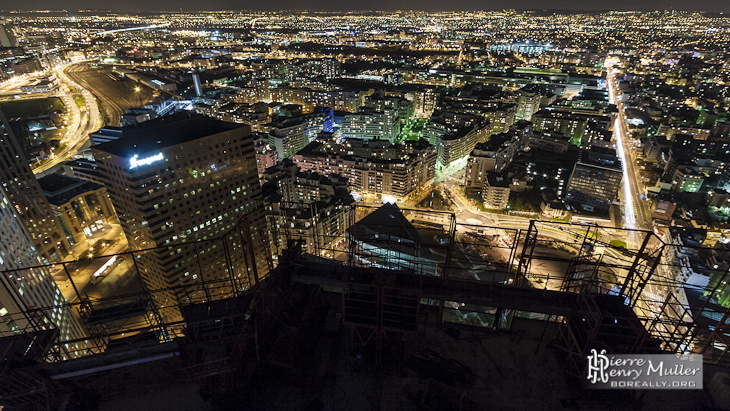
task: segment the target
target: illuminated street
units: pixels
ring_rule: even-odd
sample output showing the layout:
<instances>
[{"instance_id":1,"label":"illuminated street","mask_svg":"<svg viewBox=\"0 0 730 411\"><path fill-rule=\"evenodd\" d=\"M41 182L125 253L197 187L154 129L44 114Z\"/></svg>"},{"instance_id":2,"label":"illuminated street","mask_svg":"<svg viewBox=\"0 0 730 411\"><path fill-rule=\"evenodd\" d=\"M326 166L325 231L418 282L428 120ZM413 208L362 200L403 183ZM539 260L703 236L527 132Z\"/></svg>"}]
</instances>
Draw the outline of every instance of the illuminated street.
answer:
<instances>
[{"instance_id":1,"label":"illuminated street","mask_svg":"<svg viewBox=\"0 0 730 411\"><path fill-rule=\"evenodd\" d=\"M11 411L174 411L649 410L730 410L730 165L730 7L718 1L648 0L642 4L494 3L437 4L428 0L376 5L293 2L254 5L221 2L61 0L46 4L18 4L0 11L0 370L0 409Z\"/></svg>"}]
</instances>

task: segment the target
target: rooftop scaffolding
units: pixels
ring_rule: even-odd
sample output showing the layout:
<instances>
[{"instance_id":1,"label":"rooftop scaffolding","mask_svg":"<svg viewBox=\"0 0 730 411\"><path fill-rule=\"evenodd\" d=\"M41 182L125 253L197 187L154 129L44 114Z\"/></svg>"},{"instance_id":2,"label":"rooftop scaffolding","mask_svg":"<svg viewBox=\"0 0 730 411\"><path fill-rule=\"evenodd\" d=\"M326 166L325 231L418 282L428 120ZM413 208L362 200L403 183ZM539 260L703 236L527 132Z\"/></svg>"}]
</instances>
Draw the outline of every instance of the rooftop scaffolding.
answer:
<instances>
[{"instance_id":1,"label":"rooftop scaffolding","mask_svg":"<svg viewBox=\"0 0 730 411\"><path fill-rule=\"evenodd\" d=\"M299 232L286 232L286 225L265 234L289 239L289 247L281 255L266 252L267 266L276 268L276 277L256 272L252 247L244 240L251 224L240 224L219 238L117 254L128 268L118 283L132 285L116 292L112 287L102 296L92 284L79 289L78 261L44 267L70 283L77 292L67 305L87 328L88 338L73 341L64 340L56 332L41 353L32 350L34 361L44 363L46 380L174 355L185 378L192 380L235 371L246 358L284 368L295 358L288 341L296 343L299 323L311 322L320 290L341 293L341 321L351 328L355 347L375 345L379 362L387 346L393 353L407 354L408 342L417 337L418 324L426 307L437 307L443 328L508 330L513 317L542 319L560 324L555 339L564 352L566 373L580 377L585 352L591 348L610 347L615 353L702 352L705 362L727 366L730 309L719 304L727 269L689 267L681 256L693 251L701 252L709 248L678 244L652 232L632 230L640 245L635 249L616 244L615 238L628 238L627 230L546 221L524 220L524 229L461 223L453 213L357 205L348 209L347 225L335 233L320 232L303 255ZM147 254L180 249L194 252L188 258L179 260L191 273L190 280L170 288L152 289L141 278L137 261ZM54 328L43 307L27 313L8 314L4 319L22 316L27 326L20 335L30 335ZM688 268L713 280L702 286L685 278ZM244 222L267 214L266 203L243 217ZM6 371L2 376L22 385L22 374ZM38 388L28 384L28 397L4 395L11 402L30 397ZM229 275L208 282L206 273L222 270ZM21 341L8 332L0 341ZM292 282L306 287L294 293L290 290ZM164 303L162 296L174 295L174 304ZM22 275L22 269L3 272L3 275Z\"/></svg>"}]
</instances>

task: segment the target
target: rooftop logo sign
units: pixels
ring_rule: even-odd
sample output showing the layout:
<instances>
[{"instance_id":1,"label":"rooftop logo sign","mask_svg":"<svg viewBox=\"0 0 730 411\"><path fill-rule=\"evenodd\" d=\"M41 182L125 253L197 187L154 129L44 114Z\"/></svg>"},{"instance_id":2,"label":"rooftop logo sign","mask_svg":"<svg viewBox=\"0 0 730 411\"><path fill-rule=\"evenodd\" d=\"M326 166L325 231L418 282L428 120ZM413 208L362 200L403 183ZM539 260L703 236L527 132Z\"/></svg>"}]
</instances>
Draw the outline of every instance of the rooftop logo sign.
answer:
<instances>
[{"instance_id":1,"label":"rooftop logo sign","mask_svg":"<svg viewBox=\"0 0 730 411\"><path fill-rule=\"evenodd\" d=\"M155 155L139 159L137 154L133 156L130 160L130 169L133 169L139 166L143 166L151 164L155 162L163 160L163 155L161 152Z\"/></svg>"},{"instance_id":2,"label":"rooftop logo sign","mask_svg":"<svg viewBox=\"0 0 730 411\"><path fill-rule=\"evenodd\" d=\"M607 355L605 350L598 351L593 348L588 356L587 379L590 388L613 389L702 389L703 365L701 355L697 354L676 355L672 354L642 354L631 355L625 354Z\"/></svg>"}]
</instances>

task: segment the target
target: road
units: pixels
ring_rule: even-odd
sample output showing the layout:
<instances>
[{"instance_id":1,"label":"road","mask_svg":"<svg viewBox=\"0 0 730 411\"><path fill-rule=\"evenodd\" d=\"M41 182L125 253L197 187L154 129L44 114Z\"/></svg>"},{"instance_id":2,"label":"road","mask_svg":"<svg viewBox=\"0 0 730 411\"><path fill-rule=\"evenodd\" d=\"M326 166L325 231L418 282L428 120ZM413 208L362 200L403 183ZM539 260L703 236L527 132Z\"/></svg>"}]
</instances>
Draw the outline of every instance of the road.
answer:
<instances>
[{"instance_id":1,"label":"road","mask_svg":"<svg viewBox=\"0 0 730 411\"><path fill-rule=\"evenodd\" d=\"M623 207L623 227L629 229L651 230L652 226L651 214L647 209L648 205L644 199L644 189L643 184L637 172L630 139L625 132L628 128L623 105L617 98L618 92L618 84L615 76L617 60L607 59L608 73L607 78L609 89L609 102L617 106L618 112L614 125L614 136L617 154L621 160L624 177L622 181L621 195ZM638 246L638 240L634 234L633 238L634 246Z\"/></svg>"},{"instance_id":2,"label":"road","mask_svg":"<svg viewBox=\"0 0 730 411\"><path fill-rule=\"evenodd\" d=\"M33 166L33 173L38 174L43 173L61 163L72 159L81 148L87 143L89 134L94 132L101 127L101 118L96 100L92 94L66 76L65 71L70 65L66 64L55 68L56 75L59 80L59 88L58 95L62 99L67 110L67 120L66 131L61 142L63 148L60 152L56 153L49 159ZM83 98L85 104L81 108L75 101L74 96Z\"/></svg>"},{"instance_id":3,"label":"road","mask_svg":"<svg viewBox=\"0 0 730 411\"><path fill-rule=\"evenodd\" d=\"M630 139L627 135L628 126L625 115L623 103L617 99L618 91L618 81L615 75L619 61L613 57L606 60L609 101L617 105L618 113L614 127L614 136L616 144L617 152L622 162L624 176L621 193L623 202L624 227L646 230L653 230L652 219L649 203L644 199L644 187L636 166L636 162ZM667 284L669 278L674 278L666 265L660 265L647 286L642 293L641 300L637 302L636 308L642 312L645 317L649 314L655 317L661 317L664 321L668 320L672 323L659 324L657 332L669 333L674 331L678 326L676 320L687 320L687 318L674 318L680 316L686 306L686 301L680 301L670 304L672 309L666 309L664 313L660 313L663 301L667 298L668 292L672 292L672 286ZM638 249L640 240L636 232L632 232L627 239L630 248ZM660 280L665 284L656 284ZM681 293L677 298L682 299Z\"/></svg>"}]
</instances>

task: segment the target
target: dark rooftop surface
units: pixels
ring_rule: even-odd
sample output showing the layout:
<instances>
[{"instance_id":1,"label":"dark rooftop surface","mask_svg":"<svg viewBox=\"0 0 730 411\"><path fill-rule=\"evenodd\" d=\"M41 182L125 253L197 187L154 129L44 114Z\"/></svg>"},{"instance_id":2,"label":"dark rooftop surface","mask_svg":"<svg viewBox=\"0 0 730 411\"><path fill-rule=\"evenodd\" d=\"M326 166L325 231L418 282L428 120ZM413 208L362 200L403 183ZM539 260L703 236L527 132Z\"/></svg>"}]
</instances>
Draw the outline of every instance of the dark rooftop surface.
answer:
<instances>
[{"instance_id":1,"label":"dark rooftop surface","mask_svg":"<svg viewBox=\"0 0 730 411\"><path fill-rule=\"evenodd\" d=\"M40 178L38 181L44 193L48 199L49 203L59 206L67 202L78 195L101 188L101 185L86 181L58 174L53 174Z\"/></svg>"},{"instance_id":2,"label":"dark rooftop surface","mask_svg":"<svg viewBox=\"0 0 730 411\"><path fill-rule=\"evenodd\" d=\"M162 117L134 125L122 128L123 137L94 147L95 149L119 156L126 157L135 154L146 153L223 132L248 126L240 124L225 122L208 117L196 115L191 113L180 113Z\"/></svg>"},{"instance_id":3,"label":"dark rooftop surface","mask_svg":"<svg viewBox=\"0 0 730 411\"><path fill-rule=\"evenodd\" d=\"M597 146L593 146L588 150L581 151L581 155L579 158L579 163L588 164L601 167L613 169L620 171L621 169L621 165L615 149Z\"/></svg>"}]
</instances>

